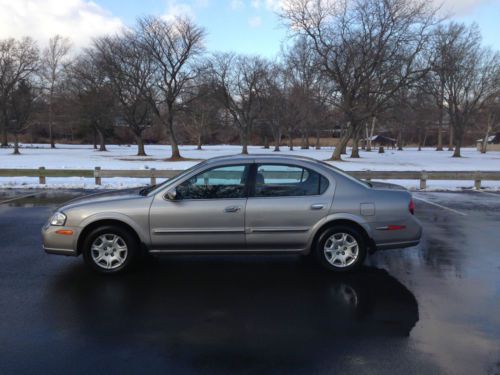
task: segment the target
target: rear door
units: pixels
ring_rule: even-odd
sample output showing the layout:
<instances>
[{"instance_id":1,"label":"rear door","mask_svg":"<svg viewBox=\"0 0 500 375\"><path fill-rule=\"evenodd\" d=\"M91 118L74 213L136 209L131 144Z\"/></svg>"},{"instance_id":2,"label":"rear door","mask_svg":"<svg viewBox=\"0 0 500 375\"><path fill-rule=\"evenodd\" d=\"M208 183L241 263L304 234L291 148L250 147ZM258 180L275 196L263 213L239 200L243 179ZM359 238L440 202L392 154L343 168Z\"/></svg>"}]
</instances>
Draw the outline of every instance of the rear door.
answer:
<instances>
[{"instance_id":1,"label":"rear door","mask_svg":"<svg viewBox=\"0 0 500 375\"><path fill-rule=\"evenodd\" d=\"M313 226L328 213L332 200L332 195L327 192L330 183L326 178L316 171L301 165L269 163L259 163L254 166L253 174L254 186L247 201L246 212L246 236L247 248L253 250L305 250Z\"/></svg>"}]
</instances>

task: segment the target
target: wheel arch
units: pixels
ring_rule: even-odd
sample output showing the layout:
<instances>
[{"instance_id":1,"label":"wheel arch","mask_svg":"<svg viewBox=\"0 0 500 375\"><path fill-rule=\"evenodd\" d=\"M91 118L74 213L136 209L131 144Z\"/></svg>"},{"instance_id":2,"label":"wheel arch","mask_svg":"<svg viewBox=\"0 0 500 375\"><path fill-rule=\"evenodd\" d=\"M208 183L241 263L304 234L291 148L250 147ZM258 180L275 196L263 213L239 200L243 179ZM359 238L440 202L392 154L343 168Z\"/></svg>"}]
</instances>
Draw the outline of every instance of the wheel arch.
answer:
<instances>
[{"instance_id":1,"label":"wheel arch","mask_svg":"<svg viewBox=\"0 0 500 375\"><path fill-rule=\"evenodd\" d=\"M81 231L77 240L77 245L76 247L77 255L81 254L83 249L82 248L86 237L90 232L99 227L113 225L111 226L116 226L126 230L133 235L136 239L141 248L143 248L144 244L135 228L129 224L121 220L114 218L101 218L91 222L87 223Z\"/></svg>"},{"instance_id":2,"label":"wheel arch","mask_svg":"<svg viewBox=\"0 0 500 375\"><path fill-rule=\"evenodd\" d=\"M360 232L366 242L367 247L369 252L375 251L375 243L371 235L371 231L369 226L366 222L359 220L355 217L337 216L338 217L334 217L328 218L323 222L319 224L311 238L308 248L308 253L310 253L321 235L327 229L337 225L343 225L351 227L355 229Z\"/></svg>"}]
</instances>

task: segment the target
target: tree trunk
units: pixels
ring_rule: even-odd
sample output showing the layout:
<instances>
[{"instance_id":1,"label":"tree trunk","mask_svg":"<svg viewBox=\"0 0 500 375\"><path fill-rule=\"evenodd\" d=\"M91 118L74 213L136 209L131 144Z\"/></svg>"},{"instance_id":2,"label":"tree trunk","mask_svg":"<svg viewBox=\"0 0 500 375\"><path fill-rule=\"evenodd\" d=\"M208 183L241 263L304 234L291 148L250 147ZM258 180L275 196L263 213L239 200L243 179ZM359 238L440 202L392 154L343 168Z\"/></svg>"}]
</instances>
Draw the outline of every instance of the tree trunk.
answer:
<instances>
[{"instance_id":1,"label":"tree trunk","mask_svg":"<svg viewBox=\"0 0 500 375\"><path fill-rule=\"evenodd\" d=\"M169 106L168 110L167 123L167 129L170 140L172 150L170 159L173 160L178 160L182 158L179 149L174 129L174 118L172 108L172 106Z\"/></svg>"},{"instance_id":2,"label":"tree trunk","mask_svg":"<svg viewBox=\"0 0 500 375\"><path fill-rule=\"evenodd\" d=\"M1 147L8 147L8 138L7 133L8 123L8 119L5 109L3 112L2 132L2 136Z\"/></svg>"},{"instance_id":3,"label":"tree trunk","mask_svg":"<svg viewBox=\"0 0 500 375\"><path fill-rule=\"evenodd\" d=\"M53 134L53 107L52 103L53 99L52 96L53 96L52 92L51 92L48 105L48 113L49 137L51 150L56 148L55 146Z\"/></svg>"},{"instance_id":4,"label":"tree trunk","mask_svg":"<svg viewBox=\"0 0 500 375\"><path fill-rule=\"evenodd\" d=\"M245 127L240 131L240 138L242 147L242 151L241 154L243 154L247 155L248 153L248 129L249 128Z\"/></svg>"},{"instance_id":5,"label":"tree trunk","mask_svg":"<svg viewBox=\"0 0 500 375\"><path fill-rule=\"evenodd\" d=\"M438 133L437 146L436 151L443 151L443 147L442 130L444 110L443 104L444 98L444 86L442 83L441 87L440 96L440 103L438 103L439 114L438 121Z\"/></svg>"},{"instance_id":6,"label":"tree trunk","mask_svg":"<svg viewBox=\"0 0 500 375\"><path fill-rule=\"evenodd\" d=\"M93 149L96 150L97 150L98 146L97 148L97 132L95 128L93 128Z\"/></svg>"},{"instance_id":7,"label":"tree trunk","mask_svg":"<svg viewBox=\"0 0 500 375\"><path fill-rule=\"evenodd\" d=\"M18 134L16 132L14 135L14 149L13 154L16 155L20 155L19 146L18 138Z\"/></svg>"},{"instance_id":8,"label":"tree trunk","mask_svg":"<svg viewBox=\"0 0 500 375\"><path fill-rule=\"evenodd\" d=\"M461 149L462 139L463 137L462 132L460 128L456 129L455 128L453 132L454 134L454 146L455 144L454 152L452 156L455 157L461 157Z\"/></svg>"},{"instance_id":9,"label":"tree trunk","mask_svg":"<svg viewBox=\"0 0 500 375\"><path fill-rule=\"evenodd\" d=\"M294 147L293 142L292 133L290 130L288 133L288 140L289 144L288 144L290 152L291 151L293 151Z\"/></svg>"},{"instance_id":10,"label":"tree trunk","mask_svg":"<svg viewBox=\"0 0 500 375\"><path fill-rule=\"evenodd\" d=\"M381 154L385 152L384 147L383 146L379 146L378 154L379 152Z\"/></svg>"},{"instance_id":11,"label":"tree trunk","mask_svg":"<svg viewBox=\"0 0 500 375\"><path fill-rule=\"evenodd\" d=\"M399 129L397 141L398 146L397 149L398 151L402 151L403 149L402 141L403 137L402 133L402 129Z\"/></svg>"},{"instance_id":12,"label":"tree trunk","mask_svg":"<svg viewBox=\"0 0 500 375\"><path fill-rule=\"evenodd\" d=\"M351 158L360 158L359 151L359 139L360 131L358 128L358 130L354 132L353 139L353 146L351 152Z\"/></svg>"},{"instance_id":13,"label":"tree trunk","mask_svg":"<svg viewBox=\"0 0 500 375\"><path fill-rule=\"evenodd\" d=\"M454 130L452 125L450 121L449 128L449 138L448 151L453 151L453 146Z\"/></svg>"},{"instance_id":14,"label":"tree trunk","mask_svg":"<svg viewBox=\"0 0 500 375\"><path fill-rule=\"evenodd\" d=\"M264 149L268 149L270 148L269 143L269 141L267 135L264 135L263 144L264 142Z\"/></svg>"},{"instance_id":15,"label":"tree trunk","mask_svg":"<svg viewBox=\"0 0 500 375\"><path fill-rule=\"evenodd\" d=\"M376 116L373 116L372 118L372 122L369 136L367 142L366 152L367 151L371 151L372 149L372 140L376 123Z\"/></svg>"},{"instance_id":16,"label":"tree trunk","mask_svg":"<svg viewBox=\"0 0 500 375\"><path fill-rule=\"evenodd\" d=\"M340 140L335 148L331 158L331 160L341 161L341 155L345 153L347 145L351 137L353 131L352 130L352 126L348 123L346 131L345 131Z\"/></svg>"},{"instance_id":17,"label":"tree trunk","mask_svg":"<svg viewBox=\"0 0 500 375\"><path fill-rule=\"evenodd\" d=\"M487 152L488 140L489 135L492 130L492 122L491 116L488 116L487 123L487 127L485 135L482 143L481 152L483 154Z\"/></svg>"},{"instance_id":18,"label":"tree trunk","mask_svg":"<svg viewBox=\"0 0 500 375\"><path fill-rule=\"evenodd\" d=\"M273 151L278 152L280 151L280 147L281 133L278 129L275 133L274 131L274 136L275 146Z\"/></svg>"},{"instance_id":19,"label":"tree trunk","mask_svg":"<svg viewBox=\"0 0 500 375\"><path fill-rule=\"evenodd\" d=\"M96 128L97 133L99 141L99 151L107 151L105 143L105 140L103 132L98 128Z\"/></svg>"},{"instance_id":20,"label":"tree trunk","mask_svg":"<svg viewBox=\"0 0 500 375\"><path fill-rule=\"evenodd\" d=\"M137 156L147 156L146 151L145 153L144 141L141 134L135 134L136 141L138 149L137 154Z\"/></svg>"},{"instance_id":21,"label":"tree trunk","mask_svg":"<svg viewBox=\"0 0 500 375\"><path fill-rule=\"evenodd\" d=\"M315 148L316 150L320 150L321 149L320 140L320 131L318 130L316 130L316 141Z\"/></svg>"},{"instance_id":22,"label":"tree trunk","mask_svg":"<svg viewBox=\"0 0 500 375\"><path fill-rule=\"evenodd\" d=\"M200 131L198 135L197 146L197 150L202 150L202 132Z\"/></svg>"}]
</instances>

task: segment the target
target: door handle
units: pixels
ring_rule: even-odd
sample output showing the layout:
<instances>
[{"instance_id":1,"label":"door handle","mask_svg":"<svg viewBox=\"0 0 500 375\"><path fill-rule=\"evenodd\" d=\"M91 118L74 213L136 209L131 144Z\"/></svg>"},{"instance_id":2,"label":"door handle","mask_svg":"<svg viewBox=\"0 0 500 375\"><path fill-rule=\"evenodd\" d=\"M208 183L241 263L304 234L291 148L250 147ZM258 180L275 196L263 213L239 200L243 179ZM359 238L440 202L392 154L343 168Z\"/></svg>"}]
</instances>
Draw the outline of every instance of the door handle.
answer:
<instances>
[{"instance_id":1,"label":"door handle","mask_svg":"<svg viewBox=\"0 0 500 375\"><path fill-rule=\"evenodd\" d=\"M224 209L224 212L229 213L239 212L241 209L241 207L235 206L229 206Z\"/></svg>"},{"instance_id":2,"label":"door handle","mask_svg":"<svg viewBox=\"0 0 500 375\"><path fill-rule=\"evenodd\" d=\"M320 210L324 208L324 204L312 204L311 207L312 210Z\"/></svg>"}]
</instances>

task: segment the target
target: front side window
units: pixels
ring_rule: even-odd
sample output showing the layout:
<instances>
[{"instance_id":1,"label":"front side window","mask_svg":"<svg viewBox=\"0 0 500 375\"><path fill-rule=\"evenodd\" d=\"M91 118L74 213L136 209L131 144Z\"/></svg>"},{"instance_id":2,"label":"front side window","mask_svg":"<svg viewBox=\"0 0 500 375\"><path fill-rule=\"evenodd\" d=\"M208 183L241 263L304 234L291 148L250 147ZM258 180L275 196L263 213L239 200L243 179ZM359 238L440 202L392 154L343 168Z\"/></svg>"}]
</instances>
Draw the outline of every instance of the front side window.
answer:
<instances>
[{"instance_id":1,"label":"front side window","mask_svg":"<svg viewBox=\"0 0 500 375\"><path fill-rule=\"evenodd\" d=\"M319 195L324 193L328 186L328 180L315 171L297 166L262 164L257 167L255 186L255 197L306 196L311 195Z\"/></svg>"},{"instance_id":2,"label":"front side window","mask_svg":"<svg viewBox=\"0 0 500 375\"><path fill-rule=\"evenodd\" d=\"M248 166L246 165L231 166L217 167L203 172L185 181L176 187L177 199L216 199L245 198L245 184Z\"/></svg>"}]
</instances>

